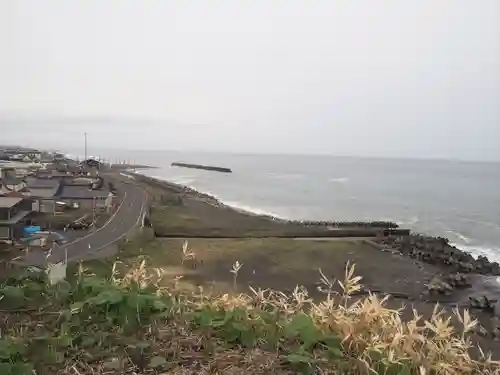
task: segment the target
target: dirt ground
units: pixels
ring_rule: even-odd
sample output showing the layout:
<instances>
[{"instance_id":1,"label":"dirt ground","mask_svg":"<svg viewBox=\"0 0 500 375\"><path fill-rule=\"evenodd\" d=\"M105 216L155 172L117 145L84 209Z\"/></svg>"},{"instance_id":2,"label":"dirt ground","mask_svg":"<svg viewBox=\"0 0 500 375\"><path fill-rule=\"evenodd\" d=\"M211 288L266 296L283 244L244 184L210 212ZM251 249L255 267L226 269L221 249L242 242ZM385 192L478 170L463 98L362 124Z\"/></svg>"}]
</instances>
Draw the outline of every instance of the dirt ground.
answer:
<instances>
[{"instance_id":1,"label":"dirt ground","mask_svg":"<svg viewBox=\"0 0 500 375\"><path fill-rule=\"evenodd\" d=\"M303 285L314 294L320 277L319 269L330 279L343 279L346 263L356 264L356 274L363 277L363 283L368 289L404 294L416 298L425 290L425 284L440 270L422 266L413 260L398 255L382 252L362 240L319 239L315 240L270 239L188 239L189 249L196 255L196 268L193 269L193 260L185 261L185 268L189 268L189 274L185 277L202 282L210 281L225 282L232 282L233 276L229 271L236 261L243 264L238 276L238 285L250 285L281 290L291 290L297 285ZM183 239L160 239L153 252L148 252L155 266L181 265Z\"/></svg>"},{"instance_id":2,"label":"dirt ground","mask_svg":"<svg viewBox=\"0 0 500 375\"><path fill-rule=\"evenodd\" d=\"M291 292L297 285L306 287L313 299L320 301L325 295L317 290L320 278L319 268L330 279L343 280L347 261L356 266L355 274L362 277L361 283L365 290L392 296L387 302L387 307L401 310L402 319L412 318L414 309L425 318L431 316L438 300L429 300L425 292L425 284L440 272L439 268L426 264L421 264L404 256L383 252L362 240L346 240L334 239L328 240L260 239L197 239L187 239L189 251L193 253L196 260L188 259L184 261L182 247L186 239L151 239L140 244L135 241L122 245L122 254L146 255L152 267L161 268L169 281L180 277L179 285L187 290L197 291L200 285L207 293L250 293L249 287ZM494 353L494 358L500 358L500 342L474 334L473 342L480 344L483 349ZM453 302L455 296L443 298L439 305L452 316L451 312L455 306ZM491 315L477 312L476 316L487 330L491 329ZM234 277L230 271L236 260L242 265L236 280L236 289L233 283Z\"/></svg>"}]
</instances>

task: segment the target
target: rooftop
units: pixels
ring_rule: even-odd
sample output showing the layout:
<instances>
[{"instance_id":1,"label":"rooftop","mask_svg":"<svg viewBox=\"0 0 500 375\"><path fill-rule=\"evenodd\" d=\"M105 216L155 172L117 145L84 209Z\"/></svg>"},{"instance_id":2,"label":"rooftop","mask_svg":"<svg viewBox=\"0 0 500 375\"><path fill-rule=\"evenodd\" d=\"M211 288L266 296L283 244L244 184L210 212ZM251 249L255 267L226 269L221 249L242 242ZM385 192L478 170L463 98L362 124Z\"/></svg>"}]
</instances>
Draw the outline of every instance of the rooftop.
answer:
<instances>
[{"instance_id":1,"label":"rooftop","mask_svg":"<svg viewBox=\"0 0 500 375\"><path fill-rule=\"evenodd\" d=\"M50 188L40 188L36 187L34 188L29 188L29 196L35 198L53 198L57 194L59 187Z\"/></svg>"},{"instance_id":2,"label":"rooftop","mask_svg":"<svg viewBox=\"0 0 500 375\"><path fill-rule=\"evenodd\" d=\"M58 188L61 182L56 179L43 178L27 177L26 180L27 184L29 188Z\"/></svg>"},{"instance_id":3,"label":"rooftop","mask_svg":"<svg viewBox=\"0 0 500 375\"><path fill-rule=\"evenodd\" d=\"M90 199L95 198L99 199L100 198L104 199L108 197L109 193L108 191L100 190L91 190L84 186L67 185L61 187L60 193L58 194L60 198L65 199L63 198L72 199Z\"/></svg>"},{"instance_id":4,"label":"rooftop","mask_svg":"<svg viewBox=\"0 0 500 375\"><path fill-rule=\"evenodd\" d=\"M0 196L0 208L10 208L14 206L23 200L23 198L15 197L6 197Z\"/></svg>"}]
</instances>

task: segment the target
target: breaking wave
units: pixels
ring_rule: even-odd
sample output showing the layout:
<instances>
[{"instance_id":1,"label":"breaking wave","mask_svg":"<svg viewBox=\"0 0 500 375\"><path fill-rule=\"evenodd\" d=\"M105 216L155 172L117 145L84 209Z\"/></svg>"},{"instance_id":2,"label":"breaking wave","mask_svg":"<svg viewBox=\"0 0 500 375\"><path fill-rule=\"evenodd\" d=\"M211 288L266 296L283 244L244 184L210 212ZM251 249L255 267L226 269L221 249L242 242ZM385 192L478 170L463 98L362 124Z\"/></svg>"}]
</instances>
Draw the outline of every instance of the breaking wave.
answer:
<instances>
[{"instance_id":1,"label":"breaking wave","mask_svg":"<svg viewBox=\"0 0 500 375\"><path fill-rule=\"evenodd\" d=\"M470 253L473 257L477 259L480 255L488 258L492 262L496 262L500 263L500 248L493 247L479 246L459 244L450 242L450 245L454 246L459 249L466 252Z\"/></svg>"},{"instance_id":2,"label":"breaking wave","mask_svg":"<svg viewBox=\"0 0 500 375\"><path fill-rule=\"evenodd\" d=\"M465 244L469 244L471 242L470 238L469 238L462 234L458 232L451 230L447 230L446 233L448 233L455 237L455 238L459 239L465 243Z\"/></svg>"},{"instance_id":3,"label":"breaking wave","mask_svg":"<svg viewBox=\"0 0 500 375\"><path fill-rule=\"evenodd\" d=\"M217 197L214 197L217 199L223 204L227 206L231 207L237 210L252 214L257 215L267 216L282 220L288 219L284 217L273 212L258 208L239 203L239 202L224 200Z\"/></svg>"},{"instance_id":4,"label":"breaking wave","mask_svg":"<svg viewBox=\"0 0 500 375\"><path fill-rule=\"evenodd\" d=\"M193 176L179 176L175 177L167 178L169 179L167 180L173 183L182 185L195 189L192 185L192 184L196 182L196 178ZM154 177L159 179L161 179L158 177ZM164 179L166 178L161 178Z\"/></svg>"}]
</instances>

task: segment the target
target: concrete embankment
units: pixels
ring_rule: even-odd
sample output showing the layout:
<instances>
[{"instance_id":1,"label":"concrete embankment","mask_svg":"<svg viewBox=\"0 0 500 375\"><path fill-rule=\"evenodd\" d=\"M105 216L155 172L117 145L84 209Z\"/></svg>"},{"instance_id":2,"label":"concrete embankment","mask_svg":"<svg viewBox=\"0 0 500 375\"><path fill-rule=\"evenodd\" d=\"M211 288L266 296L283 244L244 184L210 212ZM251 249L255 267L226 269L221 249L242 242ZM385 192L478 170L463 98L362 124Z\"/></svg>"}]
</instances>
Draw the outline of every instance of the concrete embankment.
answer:
<instances>
[{"instance_id":1,"label":"concrete embankment","mask_svg":"<svg viewBox=\"0 0 500 375\"><path fill-rule=\"evenodd\" d=\"M188 168L197 169L227 173L232 173L232 170L228 168L213 166L194 164L185 163L173 162L175 163L171 163L171 166Z\"/></svg>"}]
</instances>

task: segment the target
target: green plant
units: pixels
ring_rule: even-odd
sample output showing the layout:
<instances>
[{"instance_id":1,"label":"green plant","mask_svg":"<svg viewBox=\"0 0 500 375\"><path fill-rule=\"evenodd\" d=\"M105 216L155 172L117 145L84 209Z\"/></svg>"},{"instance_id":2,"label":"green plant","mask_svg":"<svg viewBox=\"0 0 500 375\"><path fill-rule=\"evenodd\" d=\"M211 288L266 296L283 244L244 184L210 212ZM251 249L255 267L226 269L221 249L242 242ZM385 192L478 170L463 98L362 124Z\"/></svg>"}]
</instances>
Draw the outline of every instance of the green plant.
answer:
<instances>
[{"instance_id":1,"label":"green plant","mask_svg":"<svg viewBox=\"0 0 500 375\"><path fill-rule=\"evenodd\" d=\"M173 374L181 374L188 369L205 374L199 367L208 368L216 361L220 373L232 371L246 375L267 372L282 375L292 371L307 374L356 374L375 373L391 375L422 374L499 374L498 363L486 357L474 361L469 354L468 334L476 325L467 312L454 311L463 328L461 332L455 333L449 319L437 307L431 319L424 321L416 314L413 320L402 322L397 311L385 308L385 300L373 295L354 301L350 294L360 289L359 278L354 275L354 266L347 265L344 280L338 284L344 293L334 294L334 282L321 275L326 297L321 303L313 303L304 288L297 287L290 296L274 291L251 288L251 294L231 295L187 294L175 288L175 282L167 288L162 270L148 268L144 259L139 258L132 264L114 263L106 270L97 274L80 264L76 269L68 271L67 279L51 286L45 274L29 272L5 278L0 286L0 305L3 323L0 339L0 374L16 375L64 373L73 374L121 374L129 372L168 371ZM242 265L236 262L233 269L235 278Z\"/></svg>"}]
</instances>

